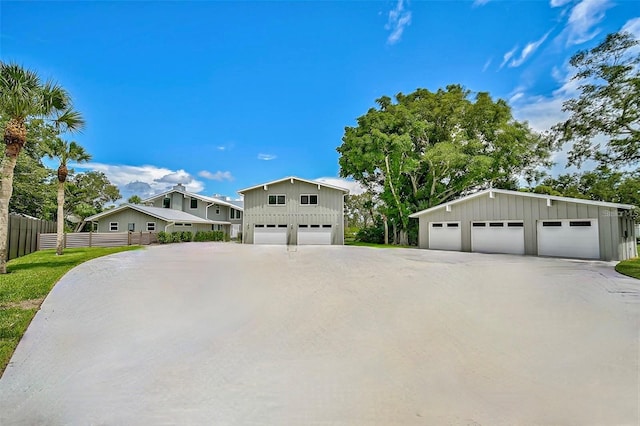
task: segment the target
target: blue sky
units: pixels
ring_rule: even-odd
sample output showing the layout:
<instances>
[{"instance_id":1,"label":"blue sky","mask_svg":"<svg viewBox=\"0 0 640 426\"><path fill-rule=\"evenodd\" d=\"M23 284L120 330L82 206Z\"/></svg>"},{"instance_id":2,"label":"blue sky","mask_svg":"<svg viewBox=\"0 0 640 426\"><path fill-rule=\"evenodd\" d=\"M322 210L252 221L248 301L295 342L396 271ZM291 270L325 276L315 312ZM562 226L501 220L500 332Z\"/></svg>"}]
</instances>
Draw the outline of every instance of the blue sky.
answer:
<instances>
[{"instance_id":1,"label":"blue sky","mask_svg":"<svg viewBox=\"0 0 640 426\"><path fill-rule=\"evenodd\" d=\"M636 1L588 0L506 1L477 0L473 1L283 2L129 2L0 2L0 57L37 71L42 77L54 79L67 88L88 123L84 132L73 137L93 155L90 169L104 171L126 197L134 193L144 197L179 182L204 195L220 194L237 197L236 190L290 175L340 184L337 148L345 130L381 96L412 92L418 87L436 90L449 84L461 84L473 91L486 91L511 103L515 116L541 131L562 119L561 103L576 93L567 63L574 52L597 45L607 33L627 29L640 37L640 8ZM563 171L561 163L553 172Z\"/></svg>"}]
</instances>

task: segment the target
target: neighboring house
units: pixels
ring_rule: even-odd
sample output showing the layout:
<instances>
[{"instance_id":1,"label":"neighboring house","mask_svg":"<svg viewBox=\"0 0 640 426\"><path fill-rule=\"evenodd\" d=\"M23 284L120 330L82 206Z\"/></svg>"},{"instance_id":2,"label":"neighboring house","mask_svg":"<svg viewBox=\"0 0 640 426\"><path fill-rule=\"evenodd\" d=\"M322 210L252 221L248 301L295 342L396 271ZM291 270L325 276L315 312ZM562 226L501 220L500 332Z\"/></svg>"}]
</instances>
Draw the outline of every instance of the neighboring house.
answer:
<instances>
[{"instance_id":1,"label":"neighboring house","mask_svg":"<svg viewBox=\"0 0 640 426\"><path fill-rule=\"evenodd\" d=\"M244 242L250 244L275 244L304 245L308 244L329 245L342 245L344 241L344 198L348 193L347 189L295 177L289 177L258 185L238 191L244 198Z\"/></svg>"},{"instance_id":2,"label":"neighboring house","mask_svg":"<svg viewBox=\"0 0 640 426\"><path fill-rule=\"evenodd\" d=\"M496 189L489 189L409 215L419 220L419 248L494 253L504 253L609 260L622 260L638 256L634 233L634 221L631 213L634 206L628 205Z\"/></svg>"},{"instance_id":3,"label":"neighboring house","mask_svg":"<svg viewBox=\"0 0 640 426\"><path fill-rule=\"evenodd\" d=\"M178 184L170 190L153 196L145 200L140 204L125 204L114 209L103 212L85 219L85 222L95 223L94 228L99 232L118 232L129 231L158 232L189 231L193 232L202 231L221 230L235 239L242 223L242 207L220 199L187 192L185 186Z\"/></svg>"}]
</instances>

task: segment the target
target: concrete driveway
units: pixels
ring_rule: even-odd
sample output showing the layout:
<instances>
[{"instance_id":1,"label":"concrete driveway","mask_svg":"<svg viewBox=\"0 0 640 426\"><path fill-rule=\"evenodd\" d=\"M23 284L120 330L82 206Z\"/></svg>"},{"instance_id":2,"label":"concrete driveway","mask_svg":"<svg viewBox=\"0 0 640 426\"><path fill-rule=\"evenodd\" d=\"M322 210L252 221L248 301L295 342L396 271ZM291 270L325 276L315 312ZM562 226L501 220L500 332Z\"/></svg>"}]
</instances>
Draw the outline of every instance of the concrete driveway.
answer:
<instances>
[{"instance_id":1,"label":"concrete driveway","mask_svg":"<svg viewBox=\"0 0 640 426\"><path fill-rule=\"evenodd\" d=\"M639 421L639 282L614 273L611 263L402 249L378 249L347 247L299 247L294 252L282 247L246 246L229 243L193 243L155 247L94 260L74 269L54 288L26 333L0 383L0 425L12 425L424 425L637 425Z\"/></svg>"}]
</instances>

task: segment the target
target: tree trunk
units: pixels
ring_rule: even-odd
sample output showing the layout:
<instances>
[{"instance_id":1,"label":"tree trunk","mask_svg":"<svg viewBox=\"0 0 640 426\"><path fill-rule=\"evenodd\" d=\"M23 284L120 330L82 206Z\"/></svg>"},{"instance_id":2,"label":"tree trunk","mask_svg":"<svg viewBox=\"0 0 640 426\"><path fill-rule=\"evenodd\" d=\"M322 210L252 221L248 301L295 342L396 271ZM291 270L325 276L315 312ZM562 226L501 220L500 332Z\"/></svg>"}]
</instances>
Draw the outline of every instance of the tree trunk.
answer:
<instances>
[{"instance_id":1,"label":"tree trunk","mask_svg":"<svg viewBox=\"0 0 640 426\"><path fill-rule=\"evenodd\" d=\"M398 240L397 237L397 225L394 221L392 224L392 235L393 237L392 244L396 245Z\"/></svg>"},{"instance_id":2,"label":"tree trunk","mask_svg":"<svg viewBox=\"0 0 640 426\"><path fill-rule=\"evenodd\" d=\"M387 218L386 216L383 216L384 232L384 244L387 245L389 244L389 232Z\"/></svg>"},{"instance_id":3,"label":"tree trunk","mask_svg":"<svg viewBox=\"0 0 640 426\"><path fill-rule=\"evenodd\" d=\"M9 209L9 203L12 195L14 170L17 160L17 156L6 156L2 159L0 175L0 274L5 274L6 272L8 233Z\"/></svg>"},{"instance_id":4,"label":"tree trunk","mask_svg":"<svg viewBox=\"0 0 640 426\"><path fill-rule=\"evenodd\" d=\"M56 255L63 255L64 243L64 182L58 182L57 197L57 224L56 247Z\"/></svg>"},{"instance_id":5,"label":"tree trunk","mask_svg":"<svg viewBox=\"0 0 640 426\"><path fill-rule=\"evenodd\" d=\"M408 232L405 230L400 230L399 237L399 244L402 245L409 245L408 238Z\"/></svg>"}]
</instances>

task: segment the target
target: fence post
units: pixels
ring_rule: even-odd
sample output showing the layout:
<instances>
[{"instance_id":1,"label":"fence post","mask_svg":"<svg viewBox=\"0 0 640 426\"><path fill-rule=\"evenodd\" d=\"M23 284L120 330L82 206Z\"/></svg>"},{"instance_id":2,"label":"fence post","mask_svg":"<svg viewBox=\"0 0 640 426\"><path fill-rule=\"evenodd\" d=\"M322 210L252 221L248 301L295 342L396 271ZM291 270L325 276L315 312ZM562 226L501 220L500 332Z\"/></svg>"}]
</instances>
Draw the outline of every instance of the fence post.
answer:
<instances>
[{"instance_id":1,"label":"fence post","mask_svg":"<svg viewBox=\"0 0 640 426\"><path fill-rule=\"evenodd\" d=\"M89 247L92 247L92 232L90 229L89 236Z\"/></svg>"},{"instance_id":2,"label":"fence post","mask_svg":"<svg viewBox=\"0 0 640 426\"><path fill-rule=\"evenodd\" d=\"M63 232L63 246L66 250L67 246L67 236L66 232Z\"/></svg>"}]
</instances>

